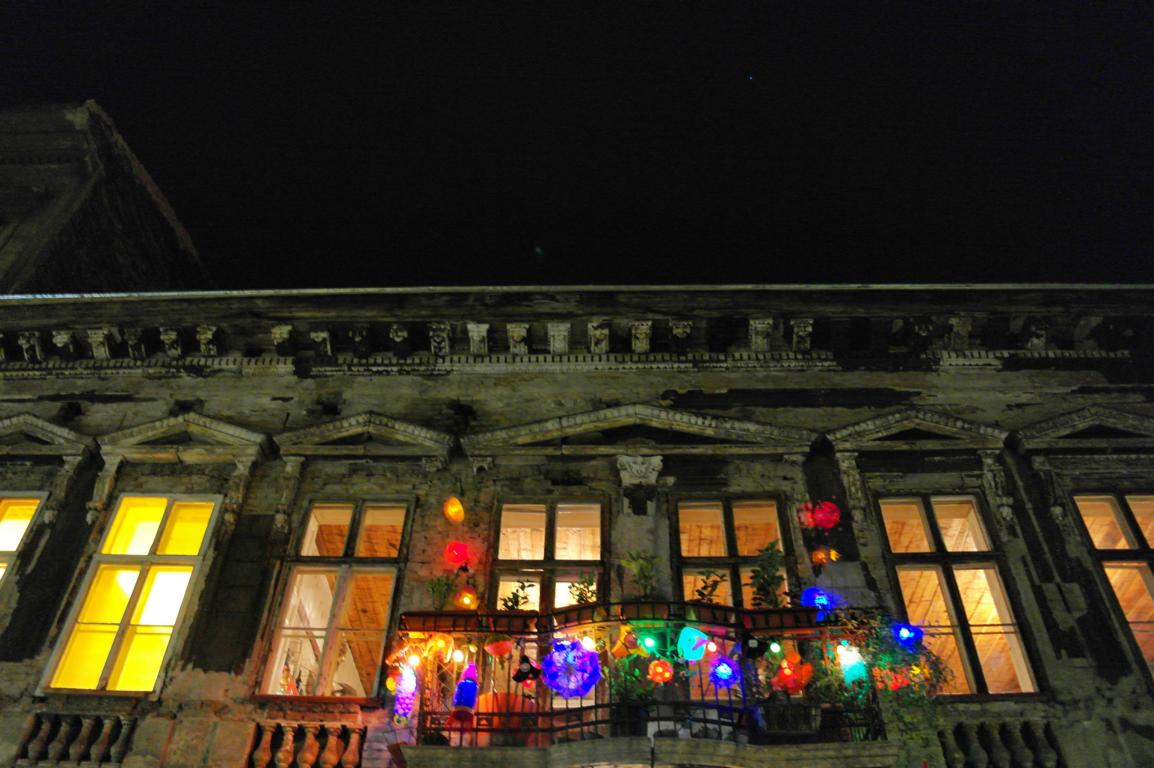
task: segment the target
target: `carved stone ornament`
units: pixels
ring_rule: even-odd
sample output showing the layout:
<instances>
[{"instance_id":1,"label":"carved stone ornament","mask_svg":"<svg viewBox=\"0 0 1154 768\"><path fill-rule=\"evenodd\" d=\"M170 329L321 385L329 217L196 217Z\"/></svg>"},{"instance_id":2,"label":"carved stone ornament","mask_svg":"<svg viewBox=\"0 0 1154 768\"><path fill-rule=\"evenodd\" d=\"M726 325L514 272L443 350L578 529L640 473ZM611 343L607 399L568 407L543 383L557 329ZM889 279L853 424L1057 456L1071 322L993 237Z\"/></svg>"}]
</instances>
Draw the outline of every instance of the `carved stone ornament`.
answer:
<instances>
[{"instance_id":1,"label":"carved stone ornament","mask_svg":"<svg viewBox=\"0 0 1154 768\"><path fill-rule=\"evenodd\" d=\"M270 333L274 345L280 345L290 341L293 331L293 326L290 324L280 324L272 327Z\"/></svg>"},{"instance_id":2,"label":"carved stone ornament","mask_svg":"<svg viewBox=\"0 0 1154 768\"><path fill-rule=\"evenodd\" d=\"M306 459L300 456L285 456L281 458L284 463L284 469L281 482L281 495L274 514L273 529L278 536L286 536L289 529L289 515L295 504L302 472Z\"/></svg>"},{"instance_id":3,"label":"carved stone ornament","mask_svg":"<svg viewBox=\"0 0 1154 768\"><path fill-rule=\"evenodd\" d=\"M686 339L690 337L693 327L693 321L687 320L673 320L670 324L672 336L677 339Z\"/></svg>"},{"instance_id":4,"label":"carved stone ornament","mask_svg":"<svg viewBox=\"0 0 1154 768\"><path fill-rule=\"evenodd\" d=\"M994 508L997 520L1004 531L1009 529L1014 520L1013 497L1008 493L1005 473L999 460L1000 452L995 450L983 450L978 452L981 458L983 470L982 479L983 486L989 502Z\"/></svg>"},{"instance_id":5,"label":"carved stone ornament","mask_svg":"<svg viewBox=\"0 0 1154 768\"><path fill-rule=\"evenodd\" d=\"M75 353L75 338L72 330L54 330L51 335L53 345L65 355L71 355Z\"/></svg>"},{"instance_id":6,"label":"carved stone ornament","mask_svg":"<svg viewBox=\"0 0 1154 768\"><path fill-rule=\"evenodd\" d=\"M32 331L18 333L17 341L24 356L25 361L29 363L39 363L43 361L44 357L42 345L39 332Z\"/></svg>"},{"instance_id":7,"label":"carved stone ornament","mask_svg":"<svg viewBox=\"0 0 1154 768\"><path fill-rule=\"evenodd\" d=\"M489 323L468 322L466 325L469 338L470 350L470 354L475 355L487 355L489 350L488 343L488 339Z\"/></svg>"},{"instance_id":8,"label":"carved stone ornament","mask_svg":"<svg viewBox=\"0 0 1154 768\"><path fill-rule=\"evenodd\" d=\"M101 327L103 328L89 329L86 330L87 341L92 351L93 358L97 360L106 360L112 358L112 345L118 336L115 328L111 327Z\"/></svg>"},{"instance_id":9,"label":"carved stone ornament","mask_svg":"<svg viewBox=\"0 0 1154 768\"><path fill-rule=\"evenodd\" d=\"M139 361L145 360L147 356L143 338L143 330L139 328L125 328L124 335L127 346L129 357L134 360Z\"/></svg>"},{"instance_id":10,"label":"carved stone ornament","mask_svg":"<svg viewBox=\"0 0 1154 768\"><path fill-rule=\"evenodd\" d=\"M663 466L663 458L659 456L644 456L618 455L617 460L617 465L621 478L622 486L656 486L658 476Z\"/></svg>"},{"instance_id":11,"label":"carved stone ornament","mask_svg":"<svg viewBox=\"0 0 1154 768\"><path fill-rule=\"evenodd\" d=\"M166 355L171 358L178 358L182 355L181 332L179 328L160 328L160 339L163 345Z\"/></svg>"},{"instance_id":12,"label":"carved stone ornament","mask_svg":"<svg viewBox=\"0 0 1154 768\"><path fill-rule=\"evenodd\" d=\"M774 318L751 318L749 321L749 336L750 350L753 352L765 352L769 351L774 324Z\"/></svg>"},{"instance_id":13,"label":"carved stone ornament","mask_svg":"<svg viewBox=\"0 0 1154 768\"><path fill-rule=\"evenodd\" d=\"M494 458L490 456L475 456L470 458L473 474L476 475L491 471L494 464Z\"/></svg>"},{"instance_id":14,"label":"carved stone ornament","mask_svg":"<svg viewBox=\"0 0 1154 768\"><path fill-rule=\"evenodd\" d=\"M588 324L588 340L590 354L605 354L609 352L610 329L608 325L601 322L592 322Z\"/></svg>"},{"instance_id":15,"label":"carved stone ornament","mask_svg":"<svg viewBox=\"0 0 1154 768\"><path fill-rule=\"evenodd\" d=\"M550 353L554 355L563 355L568 354L569 350L570 326L569 322L550 322L547 326Z\"/></svg>"},{"instance_id":16,"label":"carved stone ornament","mask_svg":"<svg viewBox=\"0 0 1154 768\"><path fill-rule=\"evenodd\" d=\"M529 328L529 323L507 323L506 328L509 346L509 350L511 354L521 356L529 354L528 336Z\"/></svg>"},{"instance_id":17,"label":"carved stone ornament","mask_svg":"<svg viewBox=\"0 0 1154 768\"><path fill-rule=\"evenodd\" d=\"M945 345L949 350L960 351L969 348L969 339L973 324L973 319L968 316L951 316L947 322L947 331L945 339Z\"/></svg>"},{"instance_id":18,"label":"carved stone ornament","mask_svg":"<svg viewBox=\"0 0 1154 768\"><path fill-rule=\"evenodd\" d=\"M645 354L650 351L651 343L652 321L636 321L631 324L631 336L632 350L634 354Z\"/></svg>"},{"instance_id":19,"label":"carved stone ornament","mask_svg":"<svg viewBox=\"0 0 1154 768\"><path fill-rule=\"evenodd\" d=\"M124 460L122 455L109 452L106 450L101 453L105 464L96 480L91 499L88 503L87 508L86 522L90 525L106 510L110 501L120 467Z\"/></svg>"},{"instance_id":20,"label":"carved stone ornament","mask_svg":"<svg viewBox=\"0 0 1154 768\"><path fill-rule=\"evenodd\" d=\"M808 352L811 350L814 321L812 318L796 318L791 321L792 339L792 348L794 352Z\"/></svg>"},{"instance_id":21,"label":"carved stone ornament","mask_svg":"<svg viewBox=\"0 0 1154 768\"><path fill-rule=\"evenodd\" d=\"M218 327L214 325L199 325L196 330L196 337L200 354L208 356L216 356L220 353L218 341Z\"/></svg>"},{"instance_id":22,"label":"carved stone ornament","mask_svg":"<svg viewBox=\"0 0 1154 768\"><path fill-rule=\"evenodd\" d=\"M448 464L446 458L442 456L435 456L433 457L423 457L421 460L422 469L426 472L431 473L440 471L447 468Z\"/></svg>"},{"instance_id":23,"label":"carved stone ornament","mask_svg":"<svg viewBox=\"0 0 1154 768\"><path fill-rule=\"evenodd\" d=\"M309 332L310 339L315 345L317 354L324 357L332 357L333 351L331 333L327 330L317 330Z\"/></svg>"},{"instance_id":24,"label":"carved stone ornament","mask_svg":"<svg viewBox=\"0 0 1154 768\"><path fill-rule=\"evenodd\" d=\"M395 343L400 343L404 341L408 338L408 329L403 323L394 323L390 325L389 334L390 340Z\"/></svg>"},{"instance_id":25,"label":"carved stone ornament","mask_svg":"<svg viewBox=\"0 0 1154 768\"><path fill-rule=\"evenodd\" d=\"M430 352L437 357L447 357L450 353L450 325L446 322L430 322L428 325Z\"/></svg>"},{"instance_id":26,"label":"carved stone ornament","mask_svg":"<svg viewBox=\"0 0 1154 768\"><path fill-rule=\"evenodd\" d=\"M57 473L50 491L46 500L42 518L47 525L52 525L57 519L60 507L64 504L75 477L76 472L83 460L84 456L63 456L62 465Z\"/></svg>"}]
</instances>

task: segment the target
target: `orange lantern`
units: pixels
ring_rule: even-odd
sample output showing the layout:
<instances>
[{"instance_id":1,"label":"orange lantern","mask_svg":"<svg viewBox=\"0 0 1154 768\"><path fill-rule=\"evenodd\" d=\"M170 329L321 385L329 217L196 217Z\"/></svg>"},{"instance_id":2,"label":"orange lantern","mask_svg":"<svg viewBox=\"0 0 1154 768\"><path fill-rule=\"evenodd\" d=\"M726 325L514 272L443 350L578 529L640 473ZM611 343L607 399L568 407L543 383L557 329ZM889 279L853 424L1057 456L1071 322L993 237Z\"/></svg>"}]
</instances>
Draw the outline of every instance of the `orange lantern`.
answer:
<instances>
[{"instance_id":1,"label":"orange lantern","mask_svg":"<svg viewBox=\"0 0 1154 768\"><path fill-rule=\"evenodd\" d=\"M649 680L656 684L660 685L671 681L673 677L673 669L672 665L669 661L662 659L657 659L650 663L648 670L648 676Z\"/></svg>"},{"instance_id":2,"label":"orange lantern","mask_svg":"<svg viewBox=\"0 0 1154 768\"><path fill-rule=\"evenodd\" d=\"M494 657L501 658L507 657L511 654L514 647L514 642L513 638L507 635L492 635L486 639L484 649L488 654Z\"/></svg>"},{"instance_id":3,"label":"orange lantern","mask_svg":"<svg viewBox=\"0 0 1154 768\"><path fill-rule=\"evenodd\" d=\"M469 610L476 610L479 606L479 601L476 589L470 585L466 585L457 591L453 599L454 604L459 608Z\"/></svg>"},{"instance_id":4,"label":"orange lantern","mask_svg":"<svg viewBox=\"0 0 1154 768\"><path fill-rule=\"evenodd\" d=\"M465 519L465 509L460 499L454 496L446 498L443 504L442 510L446 519L453 524L460 524Z\"/></svg>"}]
</instances>

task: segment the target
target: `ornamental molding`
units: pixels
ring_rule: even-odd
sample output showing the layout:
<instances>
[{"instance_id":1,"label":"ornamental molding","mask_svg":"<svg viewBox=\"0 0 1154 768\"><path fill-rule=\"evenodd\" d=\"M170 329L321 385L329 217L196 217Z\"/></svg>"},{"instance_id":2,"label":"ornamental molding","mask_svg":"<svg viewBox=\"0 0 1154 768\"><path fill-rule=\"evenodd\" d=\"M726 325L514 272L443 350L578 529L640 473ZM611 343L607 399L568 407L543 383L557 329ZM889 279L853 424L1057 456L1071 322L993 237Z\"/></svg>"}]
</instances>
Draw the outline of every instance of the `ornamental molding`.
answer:
<instances>
[{"instance_id":1,"label":"ornamental molding","mask_svg":"<svg viewBox=\"0 0 1154 768\"><path fill-rule=\"evenodd\" d=\"M462 444L467 453L482 455L521 453L580 455L594 455L698 453L791 453L807 450L818 434L809 431L779 427L756 422L723 418L641 404L631 404L571 415L481 433L462 438ZM631 426L644 426L694 437L714 439L720 443L663 443L650 446L605 444L537 445L590 433Z\"/></svg>"},{"instance_id":2,"label":"ornamental molding","mask_svg":"<svg viewBox=\"0 0 1154 768\"><path fill-rule=\"evenodd\" d=\"M94 439L30 414L23 413L0 419L0 436L20 435L26 438L26 442L10 445L0 445L0 456L81 456L96 446Z\"/></svg>"},{"instance_id":3,"label":"ornamental molding","mask_svg":"<svg viewBox=\"0 0 1154 768\"><path fill-rule=\"evenodd\" d=\"M659 455L647 456L625 455L617 455L617 464L622 486L655 486L660 472L663 466L663 458Z\"/></svg>"},{"instance_id":4,"label":"ornamental molding","mask_svg":"<svg viewBox=\"0 0 1154 768\"><path fill-rule=\"evenodd\" d=\"M1130 413L1103 406L1094 405L1035 423L1018 431L1023 447L1028 450L1092 448L1154 448L1154 417ZM1121 435L1078 436L1082 432L1097 428L1125 433Z\"/></svg>"},{"instance_id":5,"label":"ornamental molding","mask_svg":"<svg viewBox=\"0 0 1154 768\"><path fill-rule=\"evenodd\" d=\"M132 461L143 461L204 463L234 461L243 458L254 458L262 454L268 436L224 421L195 413L184 413L115 432L98 438L102 453L108 456L120 456Z\"/></svg>"},{"instance_id":6,"label":"ornamental molding","mask_svg":"<svg viewBox=\"0 0 1154 768\"><path fill-rule=\"evenodd\" d=\"M274 438L283 455L312 456L391 456L446 457L454 441L451 435L399 420L370 411L312 427L283 434ZM339 442L364 436L372 441L344 445Z\"/></svg>"},{"instance_id":7,"label":"ornamental molding","mask_svg":"<svg viewBox=\"0 0 1154 768\"><path fill-rule=\"evenodd\" d=\"M920 408L909 408L852 424L829 432L827 436L838 451L903 451L907 450L930 451L965 449L996 449L1001 447L1009 433L999 428ZM929 434L932 436L912 436L907 439L900 439L901 433L913 430Z\"/></svg>"}]
</instances>

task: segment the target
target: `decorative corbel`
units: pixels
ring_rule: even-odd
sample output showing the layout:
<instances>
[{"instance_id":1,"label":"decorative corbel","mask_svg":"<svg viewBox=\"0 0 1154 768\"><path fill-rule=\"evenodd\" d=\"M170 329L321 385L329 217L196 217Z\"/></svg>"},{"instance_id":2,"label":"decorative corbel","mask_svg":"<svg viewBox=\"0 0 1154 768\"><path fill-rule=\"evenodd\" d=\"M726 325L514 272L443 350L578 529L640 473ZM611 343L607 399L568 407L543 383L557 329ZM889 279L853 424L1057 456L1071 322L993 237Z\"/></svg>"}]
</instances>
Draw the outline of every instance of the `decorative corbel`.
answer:
<instances>
[{"instance_id":1,"label":"decorative corbel","mask_svg":"<svg viewBox=\"0 0 1154 768\"><path fill-rule=\"evenodd\" d=\"M1071 537L1075 535L1074 527L1065 505L1066 493L1062 488L1055 472L1045 456L1037 455L1031 457L1031 464L1034 469L1042 478L1051 514L1062 530Z\"/></svg>"},{"instance_id":2,"label":"decorative corbel","mask_svg":"<svg viewBox=\"0 0 1154 768\"><path fill-rule=\"evenodd\" d=\"M490 472L494 464L494 458L491 456L476 456L470 458L473 474L475 475Z\"/></svg>"},{"instance_id":3,"label":"decorative corbel","mask_svg":"<svg viewBox=\"0 0 1154 768\"><path fill-rule=\"evenodd\" d=\"M39 332L33 331L29 331L19 333L17 339L18 344L22 351L26 362L31 363L39 363L43 361L44 357L42 344Z\"/></svg>"},{"instance_id":4,"label":"decorative corbel","mask_svg":"<svg viewBox=\"0 0 1154 768\"><path fill-rule=\"evenodd\" d=\"M570 322L549 322L547 326L550 353L554 355L564 355L569 353Z\"/></svg>"},{"instance_id":5,"label":"decorative corbel","mask_svg":"<svg viewBox=\"0 0 1154 768\"><path fill-rule=\"evenodd\" d=\"M316 330L309 332L309 337L315 346L316 353L322 357L330 359L333 355L333 350L330 330Z\"/></svg>"},{"instance_id":6,"label":"decorative corbel","mask_svg":"<svg viewBox=\"0 0 1154 768\"><path fill-rule=\"evenodd\" d=\"M181 332L179 328L161 328L159 332L160 339L163 345L166 355L170 358L178 358L182 355Z\"/></svg>"},{"instance_id":7,"label":"decorative corbel","mask_svg":"<svg viewBox=\"0 0 1154 768\"><path fill-rule=\"evenodd\" d=\"M437 357L447 357L450 353L451 348L450 339L450 326L448 322L439 321L428 323L428 331L430 348L430 352Z\"/></svg>"},{"instance_id":8,"label":"decorative corbel","mask_svg":"<svg viewBox=\"0 0 1154 768\"><path fill-rule=\"evenodd\" d=\"M279 356L290 356L294 353L292 338L294 327L290 324L279 324L274 326L270 329L270 333L274 349Z\"/></svg>"},{"instance_id":9,"label":"decorative corbel","mask_svg":"<svg viewBox=\"0 0 1154 768\"><path fill-rule=\"evenodd\" d=\"M104 465L97 478L94 486L93 495L87 506L86 522L90 525L94 523L98 516L104 513L108 507L114 490L118 473L124 458L123 454L103 452Z\"/></svg>"},{"instance_id":10,"label":"decorative corbel","mask_svg":"<svg viewBox=\"0 0 1154 768\"><path fill-rule=\"evenodd\" d=\"M112 358L112 346L118 335L115 328L111 327L103 327L94 329L87 329L86 333L88 342L93 354L93 358L97 360L106 360Z\"/></svg>"},{"instance_id":11,"label":"decorative corbel","mask_svg":"<svg viewBox=\"0 0 1154 768\"><path fill-rule=\"evenodd\" d=\"M749 343L751 352L765 352L769 351L771 335L773 330L774 322L774 318L751 318L749 321Z\"/></svg>"},{"instance_id":12,"label":"decorative corbel","mask_svg":"<svg viewBox=\"0 0 1154 768\"><path fill-rule=\"evenodd\" d=\"M812 334L815 321L811 318L796 318L791 321L792 339L792 348L794 352L810 352L812 344Z\"/></svg>"},{"instance_id":13,"label":"decorative corbel","mask_svg":"<svg viewBox=\"0 0 1154 768\"><path fill-rule=\"evenodd\" d=\"M218 327L214 325L201 325L196 328L196 337L200 354L207 356L219 356Z\"/></svg>"},{"instance_id":14,"label":"decorative corbel","mask_svg":"<svg viewBox=\"0 0 1154 768\"><path fill-rule=\"evenodd\" d=\"M73 359L76 353L75 342L75 337L73 331L69 329L61 329L57 330L53 330L51 336L53 345L57 348L65 359Z\"/></svg>"},{"instance_id":15,"label":"decorative corbel","mask_svg":"<svg viewBox=\"0 0 1154 768\"><path fill-rule=\"evenodd\" d=\"M256 456L246 456L235 459L235 469L230 477L227 490L222 505L222 523L218 533L228 536L235 528L245 497L252 470L256 462Z\"/></svg>"},{"instance_id":16,"label":"decorative corbel","mask_svg":"<svg viewBox=\"0 0 1154 768\"><path fill-rule=\"evenodd\" d=\"M288 535L290 516L295 504L302 473L306 458L302 456L283 456L284 469L281 482L281 495L275 511L273 527L275 533L282 537Z\"/></svg>"},{"instance_id":17,"label":"decorative corbel","mask_svg":"<svg viewBox=\"0 0 1154 768\"><path fill-rule=\"evenodd\" d=\"M46 500L42 518L46 525L52 525L58 517L60 508L65 501L78 469L86 456L82 454L73 456L62 456L62 467L57 472Z\"/></svg>"},{"instance_id":18,"label":"decorative corbel","mask_svg":"<svg viewBox=\"0 0 1154 768\"><path fill-rule=\"evenodd\" d=\"M947 321L947 330L945 340L945 345L949 350L962 351L969 348L969 338L972 330L973 320L971 316L951 316Z\"/></svg>"},{"instance_id":19,"label":"decorative corbel","mask_svg":"<svg viewBox=\"0 0 1154 768\"><path fill-rule=\"evenodd\" d=\"M608 325L600 321L596 321L587 323L588 342L588 346L590 354L605 354L609 352L610 336L610 329Z\"/></svg>"},{"instance_id":20,"label":"decorative corbel","mask_svg":"<svg viewBox=\"0 0 1154 768\"><path fill-rule=\"evenodd\" d=\"M147 355L143 337L143 330L140 328L126 328L124 332L128 353L131 360L142 361L146 359Z\"/></svg>"},{"instance_id":21,"label":"decorative corbel","mask_svg":"<svg viewBox=\"0 0 1154 768\"><path fill-rule=\"evenodd\" d=\"M630 325L631 331L632 352L635 354L646 354L650 352L651 344L652 321L635 321Z\"/></svg>"},{"instance_id":22,"label":"decorative corbel","mask_svg":"<svg viewBox=\"0 0 1154 768\"><path fill-rule=\"evenodd\" d=\"M835 456L846 493L846 502L852 521L856 539L861 546L867 546L869 542L869 533L866 529L866 518L867 497L866 488L857 461L858 454L854 452L847 452L837 451Z\"/></svg>"},{"instance_id":23,"label":"decorative corbel","mask_svg":"<svg viewBox=\"0 0 1154 768\"><path fill-rule=\"evenodd\" d=\"M506 327L510 353L517 356L529 355L529 343L528 341L529 323L507 323Z\"/></svg>"},{"instance_id":24,"label":"decorative corbel","mask_svg":"<svg viewBox=\"0 0 1154 768\"><path fill-rule=\"evenodd\" d=\"M663 466L663 456L656 456L617 455L617 467L621 477L622 491L626 501L626 508L636 515L645 515L648 511L649 502L655 498L658 476Z\"/></svg>"},{"instance_id":25,"label":"decorative corbel","mask_svg":"<svg viewBox=\"0 0 1154 768\"><path fill-rule=\"evenodd\" d=\"M488 323L468 322L466 326L469 338L470 354L477 356L488 355L488 331L490 327Z\"/></svg>"},{"instance_id":26,"label":"decorative corbel","mask_svg":"<svg viewBox=\"0 0 1154 768\"><path fill-rule=\"evenodd\" d=\"M978 450L982 463L982 484L989 503L994 508L999 526L1003 532L1010 532L1015 518L1013 506L1013 497L1007 492L1007 484L1004 470L999 460L1000 456L1000 450Z\"/></svg>"}]
</instances>

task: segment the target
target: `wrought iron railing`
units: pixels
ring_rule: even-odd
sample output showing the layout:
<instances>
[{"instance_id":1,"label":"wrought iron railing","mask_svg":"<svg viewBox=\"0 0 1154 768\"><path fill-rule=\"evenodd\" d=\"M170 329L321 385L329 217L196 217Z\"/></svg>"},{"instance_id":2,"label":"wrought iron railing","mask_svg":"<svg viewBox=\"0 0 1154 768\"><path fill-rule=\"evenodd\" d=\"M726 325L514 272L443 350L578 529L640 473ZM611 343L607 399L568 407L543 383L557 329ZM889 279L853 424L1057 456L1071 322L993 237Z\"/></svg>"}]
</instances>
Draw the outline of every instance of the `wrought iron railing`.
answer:
<instances>
[{"instance_id":1,"label":"wrought iron railing","mask_svg":"<svg viewBox=\"0 0 1154 768\"><path fill-rule=\"evenodd\" d=\"M545 746L563 742L622 736L675 736L729 740L741 743L789 743L878 740L886 737L876 702L853 706L840 702L822 702L812 695L777 692L769 682L791 651L814 652L814 646L831 649L840 636L840 627L818 624L815 609L789 608L744 611L722 606L667 602L579 605L547 614L531 612L408 612L401 617L402 647L393 655L397 660L419 657L417 695L413 713L417 743L459 746ZM539 676L539 665L558 639L583 642L598 655L601 678L585 695L561 696ZM677 650L683 628L699 629L706 636L703 659L687 663ZM454 707L454 692L469 664L475 665L478 688L472 707ZM673 678L661 684L649 681L650 666L661 658L671 662ZM721 658L732 664L726 680L713 674Z\"/></svg>"}]
</instances>

